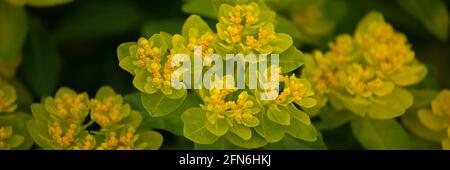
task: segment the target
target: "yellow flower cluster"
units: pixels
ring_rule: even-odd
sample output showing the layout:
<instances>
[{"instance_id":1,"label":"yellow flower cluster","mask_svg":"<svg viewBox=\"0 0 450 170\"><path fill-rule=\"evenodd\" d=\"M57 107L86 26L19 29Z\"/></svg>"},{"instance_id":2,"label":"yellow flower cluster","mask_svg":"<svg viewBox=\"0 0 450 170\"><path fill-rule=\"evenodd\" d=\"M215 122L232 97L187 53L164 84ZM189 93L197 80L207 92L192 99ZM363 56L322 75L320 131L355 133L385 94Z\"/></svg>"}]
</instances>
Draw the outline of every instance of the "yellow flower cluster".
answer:
<instances>
[{"instance_id":1,"label":"yellow flower cluster","mask_svg":"<svg viewBox=\"0 0 450 170\"><path fill-rule=\"evenodd\" d=\"M443 148L448 149L450 149L449 144L450 132L450 118L450 90L444 89L446 90L441 91L436 98L432 101L431 106L431 110L429 109L420 109L418 113L418 117L421 123L426 127L431 130L436 131L443 131L448 133L448 138L442 140L442 144Z\"/></svg>"},{"instance_id":2,"label":"yellow flower cluster","mask_svg":"<svg viewBox=\"0 0 450 170\"><path fill-rule=\"evenodd\" d=\"M284 88L280 94L276 99L276 103L282 105L286 105L292 102L295 102L303 107L308 108L313 107L318 102L313 98L314 94L308 81L304 79L300 79L294 76L296 75L294 74L290 76L286 76L280 75L280 82L284 82Z\"/></svg>"},{"instance_id":3,"label":"yellow flower cluster","mask_svg":"<svg viewBox=\"0 0 450 170\"><path fill-rule=\"evenodd\" d=\"M102 127L108 127L117 123L120 122L123 118L128 116L131 110L130 106L128 104L124 104L123 101L123 97L120 95L112 95L114 96L109 96L103 99L93 99L90 101L91 107L92 105L91 112L91 117Z\"/></svg>"},{"instance_id":4,"label":"yellow flower cluster","mask_svg":"<svg viewBox=\"0 0 450 170\"><path fill-rule=\"evenodd\" d=\"M206 33L198 37L194 36L190 36L189 38L189 42L187 46L189 50L194 51L194 49L197 45L198 46L202 47L202 57L206 57L209 53L210 54L214 53L213 42L215 38L213 34L210 32L206 32Z\"/></svg>"},{"instance_id":5,"label":"yellow flower cluster","mask_svg":"<svg viewBox=\"0 0 450 170\"><path fill-rule=\"evenodd\" d=\"M253 119L253 114L247 111L246 109L251 109L255 104L253 101L249 100L249 96L245 90L244 92L240 93L236 102L232 102L228 105L230 105L230 108L233 114L231 115L238 124L241 124L243 120L244 121L251 121L249 120Z\"/></svg>"},{"instance_id":6,"label":"yellow flower cluster","mask_svg":"<svg viewBox=\"0 0 450 170\"><path fill-rule=\"evenodd\" d=\"M281 38L275 32L273 21L275 14L271 11L263 10L255 3L248 4L237 4L233 6L224 3L219 9L219 23L217 24L217 28L219 37L221 41L218 46L223 47L229 51L237 51L244 53L254 50L264 54L269 54L276 50L279 52L285 51L287 47L278 47L279 44L272 44L276 38ZM287 44L293 40L285 35L279 35L283 38L286 38Z\"/></svg>"},{"instance_id":7,"label":"yellow flower cluster","mask_svg":"<svg viewBox=\"0 0 450 170\"><path fill-rule=\"evenodd\" d=\"M100 146L97 147L96 150L130 150L134 148L134 143L137 139L138 137L135 133L135 129L131 127L130 127L125 133L118 136L115 132L111 132L106 139L105 142L101 143Z\"/></svg>"},{"instance_id":8,"label":"yellow flower cluster","mask_svg":"<svg viewBox=\"0 0 450 170\"><path fill-rule=\"evenodd\" d=\"M158 55L160 52L160 48L158 47L154 47L154 42L152 41L150 41L144 38L139 38L138 41L138 46L139 46L136 52L136 60L132 63L134 64L139 68L146 66L147 62L150 60L155 60L155 59L159 60Z\"/></svg>"},{"instance_id":9,"label":"yellow flower cluster","mask_svg":"<svg viewBox=\"0 0 450 170\"><path fill-rule=\"evenodd\" d=\"M347 91L352 95L367 97L371 97L374 93L377 95L382 96L392 91L394 87L392 83L382 81L381 79L375 72L372 68L364 68L361 64L357 63L353 63L352 65L347 68L347 72L346 83L345 81Z\"/></svg>"},{"instance_id":10,"label":"yellow flower cluster","mask_svg":"<svg viewBox=\"0 0 450 170\"><path fill-rule=\"evenodd\" d=\"M79 94L65 93L60 94L62 95L57 95L54 100L56 108L56 112L52 113L59 118L59 119L67 121L67 123L79 122L79 120L84 118L89 109L88 102L88 97L86 93Z\"/></svg>"},{"instance_id":11,"label":"yellow flower cluster","mask_svg":"<svg viewBox=\"0 0 450 170\"><path fill-rule=\"evenodd\" d=\"M66 128L61 126L62 125L58 122L57 121L53 122L49 127L48 132L52 138L53 139L61 146L64 148L62 149L66 149L73 145L74 142L78 131L79 126L75 124L70 124L69 127Z\"/></svg>"},{"instance_id":12,"label":"yellow flower cluster","mask_svg":"<svg viewBox=\"0 0 450 170\"><path fill-rule=\"evenodd\" d=\"M383 22L371 22L368 26L367 32L356 37L357 41L364 50L364 55L369 62L373 66L382 73L387 76L391 74L401 70L406 64L414 60L414 53L411 49L411 45L407 41L406 37L402 33L396 32L390 24Z\"/></svg>"}]
</instances>

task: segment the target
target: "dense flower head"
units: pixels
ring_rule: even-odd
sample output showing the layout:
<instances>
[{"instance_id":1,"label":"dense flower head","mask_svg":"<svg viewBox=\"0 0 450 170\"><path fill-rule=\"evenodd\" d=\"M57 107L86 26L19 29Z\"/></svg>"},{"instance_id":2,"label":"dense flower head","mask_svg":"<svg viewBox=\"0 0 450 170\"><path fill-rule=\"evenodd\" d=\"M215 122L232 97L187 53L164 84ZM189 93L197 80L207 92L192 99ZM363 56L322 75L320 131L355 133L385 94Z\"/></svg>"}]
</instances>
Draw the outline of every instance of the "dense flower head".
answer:
<instances>
[{"instance_id":1,"label":"dense flower head","mask_svg":"<svg viewBox=\"0 0 450 170\"><path fill-rule=\"evenodd\" d=\"M339 35L334 42L329 44L330 50L323 54L320 52L314 52L305 58L305 68L302 76L311 80L314 85L314 89L321 97L318 107L325 106L328 98L333 107L340 109L345 108L360 116L368 115L373 118L380 119L392 118L403 114L412 103L412 96L410 92L402 87L414 84L423 79L426 73L426 68L416 60L414 59L414 55L404 35L395 31L391 25L385 22L381 14L373 11L361 20L353 36L346 34ZM391 100L403 101L396 104L399 105L387 104ZM383 111L378 110L378 107L383 108Z\"/></svg>"},{"instance_id":2,"label":"dense flower head","mask_svg":"<svg viewBox=\"0 0 450 170\"><path fill-rule=\"evenodd\" d=\"M235 4L234 6L227 4L222 4L219 9L219 23L216 25L218 33L219 40L217 47L225 52L238 52L242 53L257 52L263 54L280 53L286 50L292 43L292 38L286 34L276 33L273 22L275 17L275 13L267 9L263 9L255 3L248 4Z\"/></svg>"},{"instance_id":3,"label":"dense flower head","mask_svg":"<svg viewBox=\"0 0 450 170\"><path fill-rule=\"evenodd\" d=\"M48 131L49 134L52 138L54 140L64 149L66 149L72 146L74 142L79 130L79 126L75 124L70 124L67 126L63 126L58 122L56 121L51 124L49 124Z\"/></svg>"},{"instance_id":4,"label":"dense flower head","mask_svg":"<svg viewBox=\"0 0 450 170\"><path fill-rule=\"evenodd\" d=\"M316 50L311 54L306 55L305 60L305 67L302 72L302 78L306 78L306 79L310 80L313 85L314 90L318 95L322 95L328 93L330 89L338 85L339 83L339 79L337 75L337 70L338 70L337 66L331 58L332 57L325 57L321 51Z\"/></svg>"},{"instance_id":5,"label":"dense flower head","mask_svg":"<svg viewBox=\"0 0 450 170\"><path fill-rule=\"evenodd\" d=\"M96 147L96 150L131 150L135 147L134 144L138 139L139 137L140 136L135 134L136 130L134 128L130 127L130 128L124 130L118 134L115 132L110 132L110 133L106 135L106 138L104 142L99 145L101 146Z\"/></svg>"},{"instance_id":6,"label":"dense flower head","mask_svg":"<svg viewBox=\"0 0 450 170\"><path fill-rule=\"evenodd\" d=\"M366 63L370 66L375 68L378 74L392 81L399 86L408 86L416 83L423 79L426 74L426 67L422 64L418 62L405 35L395 30L392 25L386 22L381 14L373 12L367 15L360 23L355 33L355 40L361 49L360 50Z\"/></svg>"},{"instance_id":7,"label":"dense flower head","mask_svg":"<svg viewBox=\"0 0 450 170\"><path fill-rule=\"evenodd\" d=\"M108 127L112 125L116 124L125 118L130 114L131 110L130 105L124 103L123 101L123 97L120 95L113 95L109 96L106 96L102 98L97 99L93 99L90 101L91 109L91 115L92 119L96 121L101 127Z\"/></svg>"},{"instance_id":8,"label":"dense flower head","mask_svg":"<svg viewBox=\"0 0 450 170\"><path fill-rule=\"evenodd\" d=\"M50 113L54 117L59 120L67 122L69 124L73 123L77 124L81 124L82 122L89 112L88 95L85 93L78 94L74 91L70 89L66 88L62 88L58 90L54 98L52 97L47 97L44 102L46 108Z\"/></svg>"},{"instance_id":9,"label":"dense flower head","mask_svg":"<svg viewBox=\"0 0 450 170\"><path fill-rule=\"evenodd\" d=\"M290 76L280 76L280 82L284 82L284 88L277 98L276 99L276 103L282 105L286 105L291 103L294 102L301 106L306 108L310 108L316 105L317 101L313 98L314 94L310 82L305 79L297 78L294 74Z\"/></svg>"},{"instance_id":10,"label":"dense flower head","mask_svg":"<svg viewBox=\"0 0 450 170\"><path fill-rule=\"evenodd\" d=\"M16 95L16 91L14 87L7 82L1 78L0 79L0 113L3 112L11 112L15 111L17 107L16 100L17 96Z\"/></svg>"},{"instance_id":11,"label":"dense flower head","mask_svg":"<svg viewBox=\"0 0 450 170\"><path fill-rule=\"evenodd\" d=\"M394 85L390 82L382 80L375 72L372 68L364 68L361 64L353 63L347 67L343 76L344 80L340 80L344 83L344 87L346 87L347 91L350 95L366 97L372 97L373 95L382 96L386 95L392 92Z\"/></svg>"},{"instance_id":12,"label":"dense flower head","mask_svg":"<svg viewBox=\"0 0 450 170\"><path fill-rule=\"evenodd\" d=\"M96 94L95 98L90 99L86 93L78 93L68 88L60 88L56 93L55 97L48 97L41 103L32 104L31 108L34 118L27 123L30 134L37 144L45 149L83 150L102 149L154 149L159 147L162 141L162 137L159 133L151 131L136 131L141 122L142 118L139 112L131 109L130 105L125 102L123 97L115 92L111 87L106 86L99 89ZM145 136L145 138L137 143L136 142L138 134ZM90 130L92 124L101 129ZM148 144L154 142L152 146ZM90 115L90 119L86 118ZM117 143L113 142L117 139Z\"/></svg>"}]
</instances>

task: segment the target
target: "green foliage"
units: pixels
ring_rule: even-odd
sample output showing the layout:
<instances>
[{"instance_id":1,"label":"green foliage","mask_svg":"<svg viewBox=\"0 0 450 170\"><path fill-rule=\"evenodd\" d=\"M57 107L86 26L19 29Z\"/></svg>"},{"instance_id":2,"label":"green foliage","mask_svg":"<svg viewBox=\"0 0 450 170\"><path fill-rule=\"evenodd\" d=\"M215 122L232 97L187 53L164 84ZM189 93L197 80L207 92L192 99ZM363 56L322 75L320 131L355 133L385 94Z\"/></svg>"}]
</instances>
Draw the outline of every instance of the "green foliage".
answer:
<instances>
[{"instance_id":1,"label":"green foliage","mask_svg":"<svg viewBox=\"0 0 450 170\"><path fill-rule=\"evenodd\" d=\"M406 132L403 128L395 119L385 120L378 120L367 118L359 118L351 121L351 125L353 133L358 140L362 145L368 149L383 150L402 150L410 148L410 143L409 138Z\"/></svg>"},{"instance_id":2,"label":"green foliage","mask_svg":"<svg viewBox=\"0 0 450 170\"><path fill-rule=\"evenodd\" d=\"M24 9L9 4L2 0L0 3L0 63L5 64L3 63L12 64L14 59L21 56L21 49L24 43L27 31L27 21L26 14Z\"/></svg>"},{"instance_id":3,"label":"green foliage","mask_svg":"<svg viewBox=\"0 0 450 170\"><path fill-rule=\"evenodd\" d=\"M413 0L397 0L401 7L417 19L435 36L442 41L447 41L448 37L449 25L449 17L448 10L445 4L442 0L431 0L427 1Z\"/></svg>"}]
</instances>

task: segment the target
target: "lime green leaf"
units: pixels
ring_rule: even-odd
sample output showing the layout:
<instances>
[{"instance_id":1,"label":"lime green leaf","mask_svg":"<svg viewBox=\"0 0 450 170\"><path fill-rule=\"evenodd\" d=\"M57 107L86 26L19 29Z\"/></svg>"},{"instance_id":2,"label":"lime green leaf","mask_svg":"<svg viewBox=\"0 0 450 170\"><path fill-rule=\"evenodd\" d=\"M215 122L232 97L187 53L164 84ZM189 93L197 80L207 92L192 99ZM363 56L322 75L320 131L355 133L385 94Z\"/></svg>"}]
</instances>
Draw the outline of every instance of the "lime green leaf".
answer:
<instances>
[{"instance_id":1,"label":"lime green leaf","mask_svg":"<svg viewBox=\"0 0 450 170\"><path fill-rule=\"evenodd\" d=\"M130 47L134 45L138 45L137 44L136 42L128 42L120 44L118 48L117 49L117 56L119 60L120 61L125 58L125 57L130 56Z\"/></svg>"},{"instance_id":2,"label":"lime green leaf","mask_svg":"<svg viewBox=\"0 0 450 170\"><path fill-rule=\"evenodd\" d=\"M292 46L293 42L292 37L290 35L282 33L276 33L275 36L276 37L271 43L271 44L273 48L273 53L281 53L285 51L290 47Z\"/></svg>"},{"instance_id":3,"label":"lime green leaf","mask_svg":"<svg viewBox=\"0 0 450 170\"><path fill-rule=\"evenodd\" d=\"M49 150L61 150L62 148L50 137L48 133L47 124L36 120L31 120L27 123L27 127L29 131L29 132L33 139L38 145L44 149Z\"/></svg>"},{"instance_id":4,"label":"lime green leaf","mask_svg":"<svg viewBox=\"0 0 450 170\"><path fill-rule=\"evenodd\" d=\"M256 133L255 132L249 140L245 140L238 136L233 133L227 133L226 138L229 142L240 147L250 149L258 148L262 147L267 144L267 141Z\"/></svg>"},{"instance_id":5,"label":"lime green leaf","mask_svg":"<svg viewBox=\"0 0 450 170\"><path fill-rule=\"evenodd\" d=\"M218 140L219 137L208 131L205 124L207 121L206 114L204 110L196 107L187 110L182 114L181 118L184 123L183 133L185 137L196 143L201 144L211 144Z\"/></svg>"},{"instance_id":6,"label":"lime green leaf","mask_svg":"<svg viewBox=\"0 0 450 170\"><path fill-rule=\"evenodd\" d=\"M217 136L222 136L228 132L229 128L227 121L224 119L218 119L215 124L213 124L209 121L206 122L206 127L208 130L210 132Z\"/></svg>"},{"instance_id":7,"label":"lime green leaf","mask_svg":"<svg viewBox=\"0 0 450 170\"><path fill-rule=\"evenodd\" d=\"M143 129L147 130L155 128L156 129L161 129L166 130L178 136L183 136L183 123L181 119L182 113L189 108L200 106L198 105L204 102L197 96L193 93L188 93L186 97L190 100L185 100L181 106L171 114L161 117L153 117L146 111L141 102L139 93L132 93L124 97L125 101L131 105L133 109L138 110L143 118L143 121L139 129Z\"/></svg>"},{"instance_id":8,"label":"lime green leaf","mask_svg":"<svg viewBox=\"0 0 450 170\"><path fill-rule=\"evenodd\" d=\"M49 114L46 110L43 104L37 104L35 103L31 105L31 109L34 119L38 121L45 122L50 118Z\"/></svg>"},{"instance_id":9,"label":"lime green leaf","mask_svg":"<svg viewBox=\"0 0 450 170\"><path fill-rule=\"evenodd\" d=\"M310 125L305 124L298 119L294 118L293 120L292 118L291 124L287 131L288 134L296 138L311 142L313 142L317 140L317 137L318 133L313 124L308 124Z\"/></svg>"},{"instance_id":10,"label":"lime green leaf","mask_svg":"<svg viewBox=\"0 0 450 170\"><path fill-rule=\"evenodd\" d=\"M268 107L267 114L267 115L270 120L281 125L290 125L291 121L291 117L287 111L286 110L288 109L282 106L272 105Z\"/></svg>"},{"instance_id":11,"label":"lime green leaf","mask_svg":"<svg viewBox=\"0 0 450 170\"><path fill-rule=\"evenodd\" d=\"M163 142L163 136L159 133L155 131L143 131L145 132L140 132L138 133L139 137L139 139L135 142L139 144L145 143L146 145L147 146L143 149L146 150L156 150L160 148Z\"/></svg>"},{"instance_id":12,"label":"lime green leaf","mask_svg":"<svg viewBox=\"0 0 450 170\"><path fill-rule=\"evenodd\" d=\"M448 10L445 3L441 0L430 0L426 1L420 0L397 0L401 7L416 18L421 21L424 26L435 36L442 41L447 41L448 38L449 22Z\"/></svg>"},{"instance_id":13,"label":"lime green leaf","mask_svg":"<svg viewBox=\"0 0 450 170\"><path fill-rule=\"evenodd\" d=\"M161 94L163 93L159 91L156 93L152 94L148 94L142 93L141 96L141 101L144 107L151 116L158 117L166 115L175 111L178 107L182 105L186 97L186 95L184 95L184 97L177 99L170 99L163 94Z\"/></svg>"},{"instance_id":14,"label":"lime green leaf","mask_svg":"<svg viewBox=\"0 0 450 170\"><path fill-rule=\"evenodd\" d=\"M272 121L268 118L266 111L261 111L257 116L260 121L260 123L255 129L258 134L265 138L268 142L272 143L280 141L285 135L285 132L287 128L287 126L283 126Z\"/></svg>"},{"instance_id":15,"label":"lime green leaf","mask_svg":"<svg viewBox=\"0 0 450 170\"><path fill-rule=\"evenodd\" d=\"M206 144L195 144L195 150L241 150L243 149L239 147L230 143L229 141L224 138L220 138L219 140L212 144L204 145Z\"/></svg>"},{"instance_id":16,"label":"lime green leaf","mask_svg":"<svg viewBox=\"0 0 450 170\"><path fill-rule=\"evenodd\" d=\"M186 38L190 37L189 33L191 29L195 29L198 31L199 35L203 35L206 32L212 32L210 27L209 27L205 21L203 21L201 17L197 15L191 15L185 22L183 25L182 30L182 35Z\"/></svg>"},{"instance_id":17,"label":"lime green leaf","mask_svg":"<svg viewBox=\"0 0 450 170\"><path fill-rule=\"evenodd\" d=\"M314 142L309 142L297 139L290 136L286 136L280 141L276 143L269 143L268 145L264 146L264 149L273 150L325 150L328 148L327 147L322 138L319 139Z\"/></svg>"},{"instance_id":18,"label":"lime green leaf","mask_svg":"<svg viewBox=\"0 0 450 170\"><path fill-rule=\"evenodd\" d=\"M236 124L231 128L230 129L231 133L232 132L244 140L248 140L252 137L252 133L251 129L241 124Z\"/></svg>"},{"instance_id":19,"label":"lime green leaf","mask_svg":"<svg viewBox=\"0 0 450 170\"><path fill-rule=\"evenodd\" d=\"M5 2L0 2L0 63L11 63L15 57L18 57L24 43L27 31L27 20L24 8L13 6Z\"/></svg>"},{"instance_id":20,"label":"lime green leaf","mask_svg":"<svg viewBox=\"0 0 450 170\"><path fill-rule=\"evenodd\" d=\"M407 133L402 127L395 119L383 120L379 120L367 118L359 118L351 121L351 125L353 133L357 139L365 148L374 150L397 149L409 149L410 145L409 139Z\"/></svg>"},{"instance_id":21,"label":"lime green leaf","mask_svg":"<svg viewBox=\"0 0 450 170\"><path fill-rule=\"evenodd\" d=\"M295 46L292 46L279 55L279 65L281 74L285 74L295 70L303 65L304 57L303 53L296 48Z\"/></svg>"}]
</instances>

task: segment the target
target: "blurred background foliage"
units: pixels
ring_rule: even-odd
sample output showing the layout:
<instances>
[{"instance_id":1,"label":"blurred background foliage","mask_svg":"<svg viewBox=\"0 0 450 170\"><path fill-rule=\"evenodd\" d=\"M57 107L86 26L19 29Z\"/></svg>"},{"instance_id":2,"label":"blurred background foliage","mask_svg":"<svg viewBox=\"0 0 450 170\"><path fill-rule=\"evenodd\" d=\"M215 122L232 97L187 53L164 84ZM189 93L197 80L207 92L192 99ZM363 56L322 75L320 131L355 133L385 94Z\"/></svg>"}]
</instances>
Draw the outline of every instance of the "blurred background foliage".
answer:
<instances>
[{"instance_id":1,"label":"blurred background foliage","mask_svg":"<svg viewBox=\"0 0 450 170\"><path fill-rule=\"evenodd\" d=\"M134 87L130 84L132 77L119 67L116 55L117 46L123 42L136 41L139 36L147 37L161 31L172 33L180 32L183 22L191 12L211 17L205 21L212 23L215 9L199 6L200 2L215 3L208 0L179 0L157 1L134 0L0 0L0 75L11 80L16 87L19 98L19 110L29 111L29 103L39 101L41 97L51 95L61 86L67 86L77 91L86 91L93 96L96 90L103 85L111 85L118 93L125 94L135 92ZM406 34L419 60L428 66L429 72L425 80L416 87L436 89L450 88L450 45L448 41L449 24L448 9L449 1L439 0L335 0L267 0L268 6L278 12L278 29L291 35L295 40L295 45L304 52L310 52L314 49L326 49L330 41L339 33L352 33L360 19L371 10L377 10L383 13L387 21L393 25L395 29ZM350 124L335 129L321 131L329 149L362 149L350 131ZM165 132L165 144L162 149L190 148L191 144L186 139L174 137ZM418 148L429 148L435 146L425 145L419 140L414 142ZM316 148L309 145L299 145L300 149Z\"/></svg>"}]
</instances>

